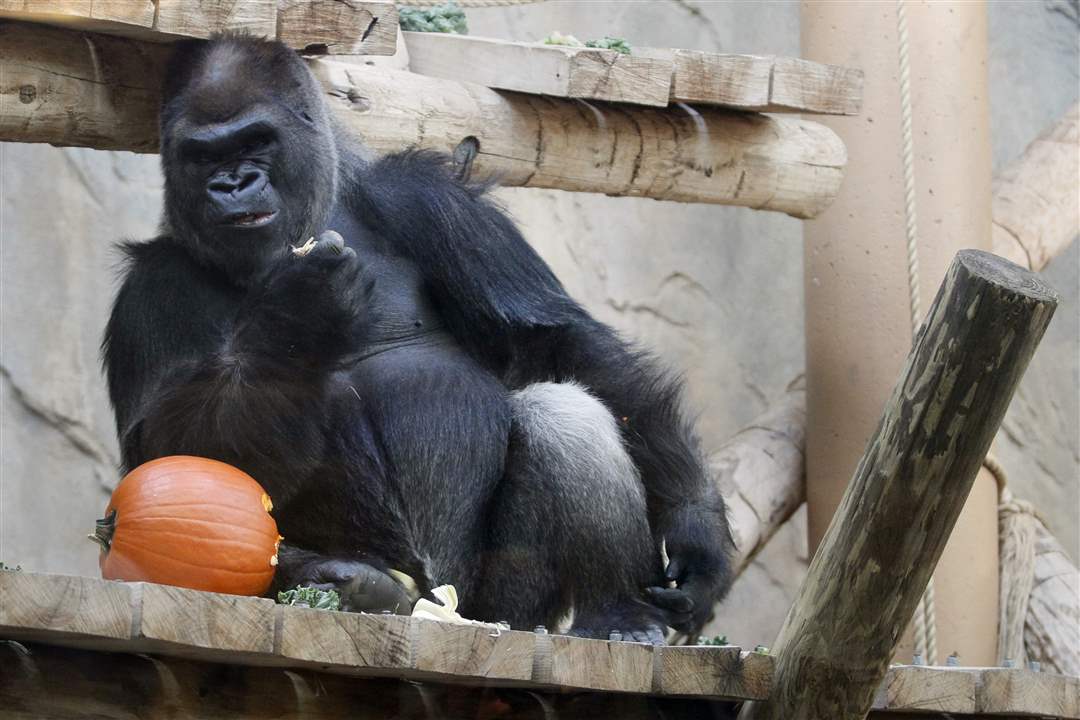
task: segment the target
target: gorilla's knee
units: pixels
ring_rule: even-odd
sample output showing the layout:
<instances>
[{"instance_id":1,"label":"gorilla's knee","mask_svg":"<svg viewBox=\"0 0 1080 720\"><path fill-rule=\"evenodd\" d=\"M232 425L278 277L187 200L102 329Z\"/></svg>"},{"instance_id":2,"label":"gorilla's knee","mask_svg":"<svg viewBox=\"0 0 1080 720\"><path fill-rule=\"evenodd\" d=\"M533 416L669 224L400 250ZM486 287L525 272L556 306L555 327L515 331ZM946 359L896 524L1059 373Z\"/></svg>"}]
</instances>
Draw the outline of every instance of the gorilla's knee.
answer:
<instances>
[{"instance_id":1,"label":"gorilla's knee","mask_svg":"<svg viewBox=\"0 0 1080 720\"><path fill-rule=\"evenodd\" d=\"M643 498L644 492L637 469L624 446L617 420L603 403L581 386L574 383L543 382L530 385L513 394L513 413L521 441L532 461L542 463L547 472L563 478L631 489Z\"/></svg>"}]
</instances>

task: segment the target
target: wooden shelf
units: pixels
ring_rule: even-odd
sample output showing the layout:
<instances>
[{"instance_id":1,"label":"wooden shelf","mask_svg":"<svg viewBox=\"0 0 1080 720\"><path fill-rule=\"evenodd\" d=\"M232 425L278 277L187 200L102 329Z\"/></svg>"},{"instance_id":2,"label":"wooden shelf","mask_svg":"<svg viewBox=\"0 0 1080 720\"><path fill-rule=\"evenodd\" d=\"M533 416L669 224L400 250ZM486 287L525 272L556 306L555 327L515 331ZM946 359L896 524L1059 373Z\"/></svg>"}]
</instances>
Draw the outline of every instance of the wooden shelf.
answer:
<instances>
[{"instance_id":1,"label":"wooden shelf","mask_svg":"<svg viewBox=\"0 0 1080 720\"><path fill-rule=\"evenodd\" d=\"M615 51L435 33L404 32L412 72L450 80L475 83L494 88L562 98L607 101L662 107L677 103L701 104L753 111L854 115L860 112L863 78L861 70L818 63L795 58L714 53L677 49L635 48L629 56Z\"/></svg>"},{"instance_id":2,"label":"wooden shelf","mask_svg":"<svg viewBox=\"0 0 1080 720\"><path fill-rule=\"evenodd\" d=\"M81 684L141 683L147 674L157 677L159 668L133 655L151 653L178 678L220 675L210 664L238 666L232 676L248 678L229 693L269 687L268 678L282 678L280 669L463 686L512 688L543 693L574 691L600 694L592 701L612 711L628 695L710 701L763 699L772 685L773 657L730 647L659 647L451 624L405 617L330 612L277 605L269 599L214 594L146 583L119 583L92 578L0 571L0 639L44 647L34 652L40 662L57 670L44 676L75 678L63 691L76 694ZM1046 673L990 668L938 668L898 666L891 669L874 705L880 713L930 711L977 715L1080 718L1080 680ZM36 684L0 683L0 707L7 707L4 695L34 698ZM192 689L180 683L169 692L190 702ZM50 703L56 691L43 688L35 703ZM56 651L57 647L114 654L106 655ZM332 695L323 701L336 708L343 700ZM89 667L96 668L96 680L83 677ZM6 658L0 662L6 668L22 667ZM336 680L326 679L326 687L343 688ZM291 686L271 694L300 692ZM346 698L357 690L340 690ZM85 669L62 673L64 667Z\"/></svg>"}]
</instances>

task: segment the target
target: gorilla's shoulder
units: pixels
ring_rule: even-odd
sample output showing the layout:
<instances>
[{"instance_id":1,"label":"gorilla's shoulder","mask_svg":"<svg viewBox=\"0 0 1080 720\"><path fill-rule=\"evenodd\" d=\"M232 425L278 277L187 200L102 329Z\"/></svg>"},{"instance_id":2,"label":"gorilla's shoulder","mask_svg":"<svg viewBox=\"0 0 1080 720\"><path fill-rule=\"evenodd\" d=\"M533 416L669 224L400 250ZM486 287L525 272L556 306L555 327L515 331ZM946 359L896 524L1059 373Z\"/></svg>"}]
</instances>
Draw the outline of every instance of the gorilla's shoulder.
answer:
<instances>
[{"instance_id":1,"label":"gorilla's shoulder","mask_svg":"<svg viewBox=\"0 0 1080 720\"><path fill-rule=\"evenodd\" d=\"M121 269L126 278L141 277L159 278L163 275L174 275L179 272L198 272L198 266L189 251L169 236L160 236L150 240L142 241L127 241L119 243L117 248L121 256Z\"/></svg>"}]
</instances>

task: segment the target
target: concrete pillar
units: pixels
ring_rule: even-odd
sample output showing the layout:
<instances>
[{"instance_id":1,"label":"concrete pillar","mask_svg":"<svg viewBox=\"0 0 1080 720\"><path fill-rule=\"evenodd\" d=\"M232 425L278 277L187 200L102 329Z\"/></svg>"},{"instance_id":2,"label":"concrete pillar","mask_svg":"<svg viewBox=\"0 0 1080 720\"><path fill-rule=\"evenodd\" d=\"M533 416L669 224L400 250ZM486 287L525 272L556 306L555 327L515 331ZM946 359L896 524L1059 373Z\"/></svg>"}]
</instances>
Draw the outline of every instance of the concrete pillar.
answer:
<instances>
[{"instance_id":1,"label":"concrete pillar","mask_svg":"<svg viewBox=\"0 0 1080 720\"><path fill-rule=\"evenodd\" d=\"M833 128L847 144L849 164L841 196L823 215L804 225L808 403L807 472L810 546L814 549L824 533L896 381L911 344L897 11L895 2L805 2L801 14L802 54L808 59L863 68L865 75L863 111L856 117L815 118ZM964 248L990 249L991 154L987 89L987 15L983 3L906 2L921 308L928 309L955 251ZM941 560L935 580L938 662L955 650L965 665L991 665L995 661L998 567L996 489L992 476L982 471ZM911 661L910 631L896 658Z\"/></svg>"}]
</instances>

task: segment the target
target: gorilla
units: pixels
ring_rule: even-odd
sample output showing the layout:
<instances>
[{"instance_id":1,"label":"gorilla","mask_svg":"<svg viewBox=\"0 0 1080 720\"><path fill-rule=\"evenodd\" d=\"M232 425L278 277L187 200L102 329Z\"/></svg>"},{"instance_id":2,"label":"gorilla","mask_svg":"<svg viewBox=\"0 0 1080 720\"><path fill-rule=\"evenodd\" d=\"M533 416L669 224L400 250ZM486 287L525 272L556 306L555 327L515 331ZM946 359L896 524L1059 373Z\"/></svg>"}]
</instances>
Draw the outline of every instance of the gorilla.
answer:
<instances>
[{"instance_id":1,"label":"gorilla","mask_svg":"<svg viewBox=\"0 0 1080 720\"><path fill-rule=\"evenodd\" d=\"M457 587L464 616L524 627L555 626L572 614L570 634L660 643L668 626L688 632L699 630L730 583L730 537L722 498L708 478L691 422L681 407L681 382L577 304L502 211L441 154L411 150L374 159L331 119L318 85L299 56L279 43L229 34L178 45L166 74L160 120L165 212L157 238L125 245L123 278L103 340L103 358L126 470L164 454L212 457L244 469L266 487L283 537L275 589L304 584L339 588L347 610L409 610L404 572L422 595L447 582Z\"/></svg>"}]
</instances>

